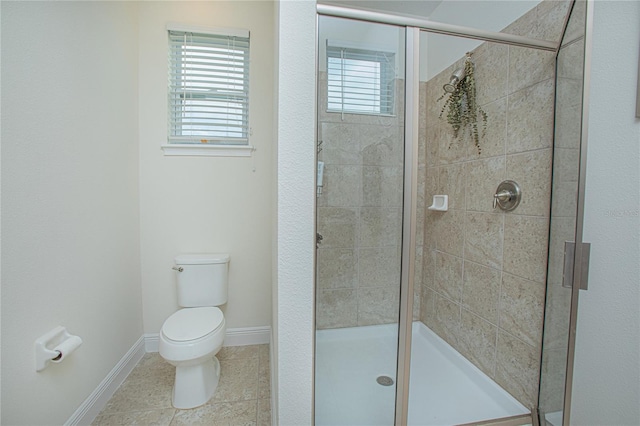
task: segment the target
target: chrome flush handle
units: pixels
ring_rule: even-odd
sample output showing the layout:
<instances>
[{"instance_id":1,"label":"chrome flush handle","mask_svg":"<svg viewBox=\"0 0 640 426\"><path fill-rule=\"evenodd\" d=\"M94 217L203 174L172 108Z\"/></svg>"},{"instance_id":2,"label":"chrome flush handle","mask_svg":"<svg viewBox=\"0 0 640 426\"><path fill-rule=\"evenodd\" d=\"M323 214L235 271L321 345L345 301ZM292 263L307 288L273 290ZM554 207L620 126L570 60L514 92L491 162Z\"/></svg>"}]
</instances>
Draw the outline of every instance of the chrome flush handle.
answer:
<instances>
[{"instance_id":1,"label":"chrome flush handle","mask_svg":"<svg viewBox=\"0 0 640 426\"><path fill-rule=\"evenodd\" d=\"M174 266L173 265L172 270L174 270L178 272L183 272L183 267L178 267Z\"/></svg>"}]
</instances>

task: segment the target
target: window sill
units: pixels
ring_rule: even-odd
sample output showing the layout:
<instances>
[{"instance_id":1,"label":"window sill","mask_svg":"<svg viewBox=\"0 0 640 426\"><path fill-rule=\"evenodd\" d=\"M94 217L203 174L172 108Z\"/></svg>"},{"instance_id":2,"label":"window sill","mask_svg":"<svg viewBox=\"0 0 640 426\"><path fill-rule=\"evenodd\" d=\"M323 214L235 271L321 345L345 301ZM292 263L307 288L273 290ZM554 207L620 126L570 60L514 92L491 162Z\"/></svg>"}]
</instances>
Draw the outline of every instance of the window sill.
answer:
<instances>
[{"instance_id":1,"label":"window sill","mask_svg":"<svg viewBox=\"0 0 640 426\"><path fill-rule=\"evenodd\" d=\"M341 110L326 109L326 112L332 114L358 115L374 116L396 118L398 114L392 113L374 113L357 111Z\"/></svg>"},{"instance_id":2,"label":"window sill","mask_svg":"<svg viewBox=\"0 0 640 426\"><path fill-rule=\"evenodd\" d=\"M165 156L201 156L224 157L250 157L254 149L252 146L246 145L220 145L198 144L170 144L161 146Z\"/></svg>"}]
</instances>

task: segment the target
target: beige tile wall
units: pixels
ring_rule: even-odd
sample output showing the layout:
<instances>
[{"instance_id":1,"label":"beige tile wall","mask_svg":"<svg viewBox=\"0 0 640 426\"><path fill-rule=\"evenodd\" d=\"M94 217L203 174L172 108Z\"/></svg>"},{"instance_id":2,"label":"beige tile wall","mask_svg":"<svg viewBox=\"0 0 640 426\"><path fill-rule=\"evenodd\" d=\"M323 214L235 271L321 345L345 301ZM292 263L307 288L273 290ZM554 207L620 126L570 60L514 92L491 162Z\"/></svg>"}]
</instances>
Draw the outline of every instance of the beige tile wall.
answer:
<instances>
[{"instance_id":1,"label":"beige tile wall","mask_svg":"<svg viewBox=\"0 0 640 426\"><path fill-rule=\"evenodd\" d=\"M399 80L396 86L396 117L332 113L326 111L326 74L321 72L319 95L319 139L322 143L317 158L325 163L323 193L317 200L317 228L323 239L317 251L317 278L316 323L318 329L373 325L397 322L399 313L400 254L402 224L402 205L404 138L403 118L401 104L404 100L403 81Z\"/></svg>"},{"instance_id":2,"label":"beige tile wall","mask_svg":"<svg viewBox=\"0 0 640 426\"><path fill-rule=\"evenodd\" d=\"M462 354L528 407L536 404L543 320L549 224L554 107L554 53L485 42L473 52L479 103L489 116L480 154L469 137L454 139L446 119L438 119L443 102L435 102L443 93L442 87L452 72L463 64L463 58L422 86L420 91L426 95L421 110L425 141L425 197L427 205L433 194L449 194L449 212L424 211L423 272L420 319ZM554 40L559 39L568 3L547 1L540 4L508 27L504 32ZM493 195L498 184L505 179L516 180L522 189L523 197L519 207L510 213L492 209Z\"/></svg>"}]
</instances>

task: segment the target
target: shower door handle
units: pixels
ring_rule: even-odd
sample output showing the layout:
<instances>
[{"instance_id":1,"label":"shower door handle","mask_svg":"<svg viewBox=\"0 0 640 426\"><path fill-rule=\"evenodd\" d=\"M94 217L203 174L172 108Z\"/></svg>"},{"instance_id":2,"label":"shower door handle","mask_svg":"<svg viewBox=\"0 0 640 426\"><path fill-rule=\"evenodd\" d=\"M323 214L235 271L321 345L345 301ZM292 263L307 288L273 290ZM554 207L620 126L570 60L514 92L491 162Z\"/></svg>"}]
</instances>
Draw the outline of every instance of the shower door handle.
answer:
<instances>
[{"instance_id":1,"label":"shower door handle","mask_svg":"<svg viewBox=\"0 0 640 426\"><path fill-rule=\"evenodd\" d=\"M588 276L590 253L590 243L581 243L582 245L581 259L575 259L575 242L571 241L565 241L563 275L562 286L566 288L573 288L575 262L578 262L580 266L580 284L579 288L582 290L588 290Z\"/></svg>"}]
</instances>

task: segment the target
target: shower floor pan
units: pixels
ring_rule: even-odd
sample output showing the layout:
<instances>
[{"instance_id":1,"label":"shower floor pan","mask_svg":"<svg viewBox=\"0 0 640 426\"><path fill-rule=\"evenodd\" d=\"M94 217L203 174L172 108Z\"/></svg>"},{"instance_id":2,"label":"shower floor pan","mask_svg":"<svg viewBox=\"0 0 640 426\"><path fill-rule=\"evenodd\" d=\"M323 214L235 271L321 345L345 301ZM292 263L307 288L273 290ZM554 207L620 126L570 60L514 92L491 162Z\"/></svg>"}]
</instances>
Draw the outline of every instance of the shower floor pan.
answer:
<instances>
[{"instance_id":1,"label":"shower floor pan","mask_svg":"<svg viewBox=\"0 0 640 426\"><path fill-rule=\"evenodd\" d=\"M395 380L397 337L397 324L324 330L317 331L316 348L316 374L315 413L316 425L394 425L395 385L383 386L377 383L378 376L389 376ZM422 323L414 322L412 328L412 348L408 424L428 426L454 425L530 413L527 409Z\"/></svg>"}]
</instances>

